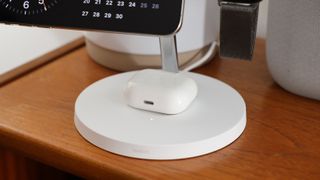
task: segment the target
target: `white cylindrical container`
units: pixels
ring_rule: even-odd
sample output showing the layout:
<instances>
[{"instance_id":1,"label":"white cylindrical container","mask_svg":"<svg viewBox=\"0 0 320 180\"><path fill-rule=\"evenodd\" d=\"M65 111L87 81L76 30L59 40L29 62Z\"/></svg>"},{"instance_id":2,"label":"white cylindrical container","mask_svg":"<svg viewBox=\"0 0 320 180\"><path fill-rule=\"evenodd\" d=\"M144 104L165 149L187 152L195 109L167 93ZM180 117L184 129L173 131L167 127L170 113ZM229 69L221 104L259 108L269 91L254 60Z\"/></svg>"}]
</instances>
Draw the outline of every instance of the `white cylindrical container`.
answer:
<instances>
[{"instance_id":1,"label":"white cylindrical container","mask_svg":"<svg viewBox=\"0 0 320 180\"><path fill-rule=\"evenodd\" d=\"M160 50L158 37L150 37L133 35L129 35L106 33L96 33L88 32L86 35L87 49L90 56L97 62L110 68L123 71L138 69L149 67L160 67ZM180 62L178 63L182 66L187 64L202 56L206 51L208 46L216 40L219 32L219 8L217 2L212 0L185 0L185 9L182 27L177 36L178 49Z\"/></svg>"},{"instance_id":2,"label":"white cylindrical container","mask_svg":"<svg viewBox=\"0 0 320 180\"><path fill-rule=\"evenodd\" d=\"M320 100L320 0L270 0L269 5L268 31L267 38L267 58L270 71L273 77L278 84L287 90L299 95L305 96L311 98Z\"/></svg>"}]
</instances>

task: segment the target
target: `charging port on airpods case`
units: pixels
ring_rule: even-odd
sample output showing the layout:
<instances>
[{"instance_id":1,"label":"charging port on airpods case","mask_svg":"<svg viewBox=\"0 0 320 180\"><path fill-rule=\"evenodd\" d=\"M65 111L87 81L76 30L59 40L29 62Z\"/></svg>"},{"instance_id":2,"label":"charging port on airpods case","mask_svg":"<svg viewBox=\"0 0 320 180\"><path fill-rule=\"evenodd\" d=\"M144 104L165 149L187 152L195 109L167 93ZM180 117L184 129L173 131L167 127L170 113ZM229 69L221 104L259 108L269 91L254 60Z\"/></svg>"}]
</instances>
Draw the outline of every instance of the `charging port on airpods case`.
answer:
<instances>
[{"instance_id":1,"label":"charging port on airpods case","mask_svg":"<svg viewBox=\"0 0 320 180\"><path fill-rule=\"evenodd\" d=\"M137 72L129 81L125 90L124 95L128 105L135 108L159 113L168 114L177 114L182 112L188 108L193 101L197 95L198 90L196 84L194 80L185 76L181 73L173 73L160 70L154 70L148 69Z\"/></svg>"}]
</instances>

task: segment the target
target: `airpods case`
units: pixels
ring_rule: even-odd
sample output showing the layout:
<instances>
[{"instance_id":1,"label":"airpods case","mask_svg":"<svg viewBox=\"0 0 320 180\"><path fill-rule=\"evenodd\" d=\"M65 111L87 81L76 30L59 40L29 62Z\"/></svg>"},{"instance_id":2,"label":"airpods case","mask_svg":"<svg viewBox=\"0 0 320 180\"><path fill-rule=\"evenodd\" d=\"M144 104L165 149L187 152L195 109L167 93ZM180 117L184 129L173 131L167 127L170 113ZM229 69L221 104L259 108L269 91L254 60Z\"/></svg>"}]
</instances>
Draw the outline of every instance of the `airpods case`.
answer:
<instances>
[{"instance_id":1,"label":"airpods case","mask_svg":"<svg viewBox=\"0 0 320 180\"><path fill-rule=\"evenodd\" d=\"M197 96L198 90L196 82L194 80L183 75L183 73L175 73L167 72L160 70L154 70L148 69L137 72L129 81L125 90L124 95L128 105L135 108L159 113L168 114L177 114L182 112L188 108L195 98Z\"/></svg>"}]
</instances>

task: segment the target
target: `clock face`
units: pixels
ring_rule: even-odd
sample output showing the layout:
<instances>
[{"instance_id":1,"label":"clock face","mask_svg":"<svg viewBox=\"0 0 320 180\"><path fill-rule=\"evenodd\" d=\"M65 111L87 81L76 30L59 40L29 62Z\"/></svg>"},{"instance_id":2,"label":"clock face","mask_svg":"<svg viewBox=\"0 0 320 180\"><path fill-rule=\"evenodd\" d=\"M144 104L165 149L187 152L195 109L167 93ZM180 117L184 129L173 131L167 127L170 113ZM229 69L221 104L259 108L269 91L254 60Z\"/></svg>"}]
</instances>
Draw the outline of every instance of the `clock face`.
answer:
<instances>
[{"instance_id":1,"label":"clock face","mask_svg":"<svg viewBox=\"0 0 320 180\"><path fill-rule=\"evenodd\" d=\"M47 12L49 10L57 4L59 0L0 0L0 6L2 6L6 8L8 10L16 14L25 15L35 15Z\"/></svg>"}]
</instances>

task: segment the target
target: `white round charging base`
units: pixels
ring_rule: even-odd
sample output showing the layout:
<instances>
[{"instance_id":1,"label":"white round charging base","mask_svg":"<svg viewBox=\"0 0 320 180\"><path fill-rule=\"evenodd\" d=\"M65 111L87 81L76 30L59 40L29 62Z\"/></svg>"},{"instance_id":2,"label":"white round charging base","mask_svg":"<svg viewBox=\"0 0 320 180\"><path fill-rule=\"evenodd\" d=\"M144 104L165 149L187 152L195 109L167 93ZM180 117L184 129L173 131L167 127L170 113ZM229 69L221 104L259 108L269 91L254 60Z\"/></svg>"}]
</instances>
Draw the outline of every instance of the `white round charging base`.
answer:
<instances>
[{"instance_id":1,"label":"white round charging base","mask_svg":"<svg viewBox=\"0 0 320 180\"><path fill-rule=\"evenodd\" d=\"M166 160L190 158L210 153L222 148L228 145L237 139L243 132L246 124L246 108L244 100L239 93L229 86L222 82L209 77L193 73L185 73L185 75L195 80L198 86L198 95L194 101L186 111L177 115L164 115L136 109L129 107L124 100L123 93L129 79L133 76L135 72L129 72L120 74L103 79L91 85L80 94L75 105L75 124L77 129L84 138L93 144L107 151L117 154L135 158L158 160Z\"/></svg>"}]
</instances>

